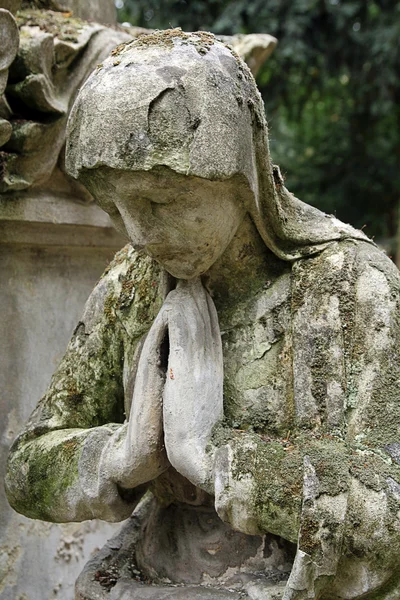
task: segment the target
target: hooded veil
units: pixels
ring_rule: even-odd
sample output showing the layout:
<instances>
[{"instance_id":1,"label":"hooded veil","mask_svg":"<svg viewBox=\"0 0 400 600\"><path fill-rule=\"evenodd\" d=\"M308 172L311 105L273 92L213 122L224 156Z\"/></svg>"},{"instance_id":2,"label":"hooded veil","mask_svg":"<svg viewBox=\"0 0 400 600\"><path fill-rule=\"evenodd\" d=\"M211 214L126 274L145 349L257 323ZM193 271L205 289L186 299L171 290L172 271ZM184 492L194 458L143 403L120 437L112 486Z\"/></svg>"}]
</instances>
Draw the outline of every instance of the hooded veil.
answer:
<instances>
[{"instance_id":1,"label":"hooded veil","mask_svg":"<svg viewBox=\"0 0 400 600\"><path fill-rule=\"evenodd\" d=\"M112 54L92 75L81 90L69 118L66 162L69 173L78 179L85 170L106 167L123 170L149 170L158 165L166 166L179 173L214 180L223 180L235 176L244 177L252 193L251 215L265 243L276 255L285 260L292 260L321 251L332 241L347 238L368 239L363 233L298 200L284 186L277 168L270 161L267 127L262 100L249 69L232 50L209 33L201 32L188 34L176 29L144 36L115 49Z\"/></svg>"}]
</instances>

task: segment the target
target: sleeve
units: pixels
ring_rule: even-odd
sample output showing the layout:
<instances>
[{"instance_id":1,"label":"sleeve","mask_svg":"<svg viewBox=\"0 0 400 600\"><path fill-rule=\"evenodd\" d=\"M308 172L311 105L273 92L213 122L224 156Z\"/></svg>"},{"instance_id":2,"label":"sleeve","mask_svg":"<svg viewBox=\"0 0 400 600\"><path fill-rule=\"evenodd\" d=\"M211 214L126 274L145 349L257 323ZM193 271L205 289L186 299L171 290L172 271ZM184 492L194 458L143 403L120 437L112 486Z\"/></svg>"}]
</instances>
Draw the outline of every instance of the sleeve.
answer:
<instances>
[{"instance_id":1,"label":"sleeve","mask_svg":"<svg viewBox=\"0 0 400 600\"><path fill-rule=\"evenodd\" d=\"M356 246L350 243L337 243L315 256L297 261L292 265L291 284L291 318L290 329L286 334L293 381L281 402L290 407L291 420L288 424L290 440L280 439L267 431L265 436L244 432L230 438L223 452L221 443L217 451L216 474L216 495L220 515L235 515L235 526L239 528L242 517L246 532L270 531L296 542L302 510L305 456L309 456L312 463L318 465L322 456L326 471L330 473L331 489L325 477L324 493L334 496L347 489L346 453L343 448L345 431L344 415L346 400L346 374L344 336L343 331L348 324L349 300L351 296ZM323 470L315 467L320 481L324 479ZM344 457L340 464L335 459L336 451Z\"/></svg>"},{"instance_id":2,"label":"sleeve","mask_svg":"<svg viewBox=\"0 0 400 600\"><path fill-rule=\"evenodd\" d=\"M139 292L149 278L157 276L147 257L141 260L130 247L120 252L94 289L87 302L82 319L75 330L64 357L52 379L48 390L32 414L25 428L11 447L5 484L9 502L14 509L29 517L56 522L80 521L93 518L115 521L123 520L130 515L135 503L135 494L119 488L103 465L103 450L113 433L121 440L126 429L124 410L124 360L130 360L139 340L147 330L157 309L155 300L158 293L157 281L153 281L148 295ZM137 314L145 306L147 316L138 323ZM136 321L128 327L125 322L131 321L132 314Z\"/></svg>"},{"instance_id":3,"label":"sleeve","mask_svg":"<svg viewBox=\"0 0 400 600\"><path fill-rule=\"evenodd\" d=\"M336 572L344 533L350 481L349 466L349 447L345 442L346 374L346 349L343 330L348 327L349 301L353 294L356 245L350 243L337 243L315 256L297 261L292 267L291 284L291 325L288 337L292 363L293 383L289 398L281 399L291 406L292 419L290 427L291 433L285 439L247 432L231 432L226 442L219 443L215 455L215 487L216 509L222 519L231 523L234 528L249 534L274 533L298 545L295 564L288 589L302 590L303 583L322 589Z\"/></svg>"}]
</instances>

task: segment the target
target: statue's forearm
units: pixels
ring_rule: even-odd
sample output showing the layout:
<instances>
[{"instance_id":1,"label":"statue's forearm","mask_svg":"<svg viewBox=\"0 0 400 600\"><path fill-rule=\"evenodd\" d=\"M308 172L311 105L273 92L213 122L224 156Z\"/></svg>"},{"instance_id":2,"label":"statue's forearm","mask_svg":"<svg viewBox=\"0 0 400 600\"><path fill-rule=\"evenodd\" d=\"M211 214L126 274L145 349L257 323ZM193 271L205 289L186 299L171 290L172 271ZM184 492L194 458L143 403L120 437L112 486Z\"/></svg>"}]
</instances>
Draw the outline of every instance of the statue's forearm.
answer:
<instances>
[{"instance_id":1,"label":"statue's forearm","mask_svg":"<svg viewBox=\"0 0 400 600\"><path fill-rule=\"evenodd\" d=\"M260 435L248 432L236 433L229 430L215 431L212 443L215 456L214 469L216 508L222 519L231 523L237 529L250 534L270 532L277 534L293 542L297 542L303 503L306 472L303 461L308 460L315 470L318 489L315 494L336 497L347 492L349 475L348 458L346 446L338 441L325 439L319 440L309 439L307 434L290 442L285 439L265 440Z\"/></svg>"},{"instance_id":2,"label":"statue's forearm","mask_svg":"<svg viewBox=\"0 0 400 600\"><path fill-rule=\"evenodd\" d=\"M79 521L95 518L99 518L110 521L118 521L128 518L135 504L122 498L117 485L102 465L102 453L113 432L121 426L112 424L85 430L79 429L57 430L26 441L23 436L16 441L10 453L6 482L6 490L9 501L15 510L29 517L56 522Z\"/></svg>"}]
</instances>

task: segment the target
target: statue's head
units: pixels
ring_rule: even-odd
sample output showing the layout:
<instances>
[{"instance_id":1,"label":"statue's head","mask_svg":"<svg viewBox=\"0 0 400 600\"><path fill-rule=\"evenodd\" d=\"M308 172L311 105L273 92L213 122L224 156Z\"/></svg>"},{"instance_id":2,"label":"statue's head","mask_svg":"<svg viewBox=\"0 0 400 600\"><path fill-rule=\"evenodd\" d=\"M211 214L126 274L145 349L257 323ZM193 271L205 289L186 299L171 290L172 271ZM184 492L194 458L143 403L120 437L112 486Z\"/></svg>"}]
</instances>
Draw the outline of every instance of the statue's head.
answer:
<instances>
[{"instance_id":1,"label":"statue's head","mask_svg":"<svg viewBox=\"0 0 400 600\"><path fill-rule=\"evenodd\" d=\"M257 186L253 138L253 126L264 127L262 102L253 79L247 67L231 50L209 33L186 34L178 30L171 30L142 37L117 49L107 61L95 71L80 92L69 121L67 148L67 169L89 189L96 200L110 215L119 228L125 231L136 247L141 247L165 266L175 276L185 278L201 274L209 268L225 249L246 213L253 186Z\"/></svg>"},{"instance_id":2,"label":"statue's head","mask_svg":"<svg viewBox=\"0 0 400 600\"><path fill-rule=\"evenodd\" d=\"M116 48L105 62L97 68L82 88L73 107L68 124L66 162L69 173L81 181L137 247L141 247L178 278L190 278L205 272L225 250L247 212L251 215L266 244L278 255L289 259L321 249L312 245L342 236L342 228L336 231L318 211L302 204L289 194L274 174L269 158L267 131L262 100L249 69L232 50L209 33L201 32L188 34L176 29L147 35Z\"/></svg>"}]
</instances>

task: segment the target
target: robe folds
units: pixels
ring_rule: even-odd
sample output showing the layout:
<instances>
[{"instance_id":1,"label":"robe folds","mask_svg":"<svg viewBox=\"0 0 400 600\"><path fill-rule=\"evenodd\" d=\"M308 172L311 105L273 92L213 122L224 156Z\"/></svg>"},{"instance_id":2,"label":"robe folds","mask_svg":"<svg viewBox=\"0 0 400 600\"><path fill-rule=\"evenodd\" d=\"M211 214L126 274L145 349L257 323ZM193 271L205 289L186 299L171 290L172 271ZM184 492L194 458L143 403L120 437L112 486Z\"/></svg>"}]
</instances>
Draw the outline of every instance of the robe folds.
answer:
<instances>
[{"instance_id":1,"label":"robe folds","mask_svg":"<svg viewBox=\"0 0 400 600\"><path fill-rule=\"evenodd\" d=\"M229 312L231 323L221 314L225 378L225 423L218 428L211 443L219 448L217 462L229 466L228 472L218 478L217 502L225 519L230 512L237 528L255 531L280 529L280 534L295 541L301 505L304 455L315 456L322 494L338 495L351 484L381 495L392 509L388 513L395 522L400 496L399 394L400 368L400 325L399 321L400 275L389 259L370 243L350 239L333 243L320 253L288 264L282 262L282 273L275 273L273 282ZM73 521L97 517L112 521L125 519L132 511L132 499L121 494L114 482L103 479L100 454L109 436L124 425L133 386L135 357L140 351L140 344L163 303L169 287L166 273L151 259L128 246L118 254L93 291L69 345L49 387L11 451L7 481L8 498L14 507L28 516L53 521ZM245 498L240 487L255 491ZM286 525L274 525L273 519L286 521ZM276 511L264 507L276 505ZM245 453L249 460L239 460Z\"/></svg>"}]
</instances>

